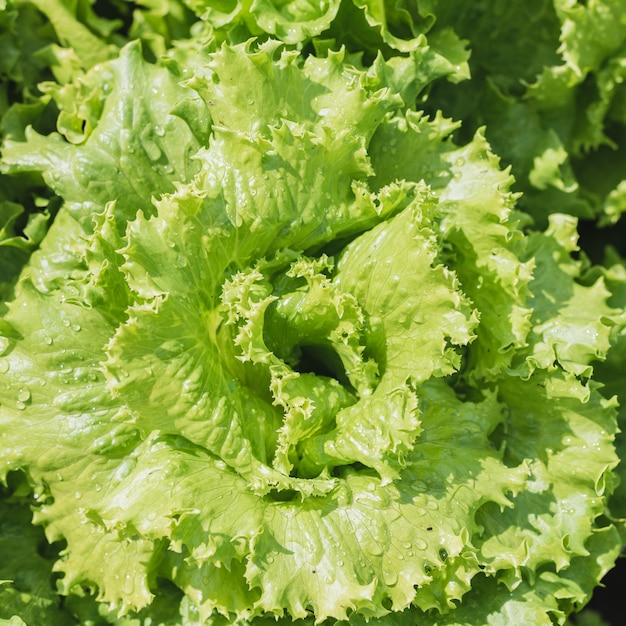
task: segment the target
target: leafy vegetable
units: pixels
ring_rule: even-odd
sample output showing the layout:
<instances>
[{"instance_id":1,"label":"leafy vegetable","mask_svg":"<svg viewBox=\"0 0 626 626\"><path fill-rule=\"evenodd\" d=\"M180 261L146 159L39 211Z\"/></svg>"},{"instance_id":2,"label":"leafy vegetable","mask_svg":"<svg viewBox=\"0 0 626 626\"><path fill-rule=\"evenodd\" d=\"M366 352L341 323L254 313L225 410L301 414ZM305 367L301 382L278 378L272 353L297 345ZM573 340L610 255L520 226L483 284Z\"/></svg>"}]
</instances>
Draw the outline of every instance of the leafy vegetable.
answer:
<instances>
[{"instance_id":1,"label":"leafy vegetable","mask_svg":"<svg viewBox=\"0 0 626 626\"><path fill-rule=\"evenodd\" d=\"M513 170L503 168L487 139L504 128L495 118L478 128L474 109L458 112L464 125L442 114L468 74L467 32L479 17L426 3L404 7L363 2L227 4L146 2L134 11L116 2L105 17L90 3L7 3L12 21L49 19L44 66L28 117L12 116L26 106L23 93L5 112L1 189L11 189L1 213L0 250L11 250L1 268L3 308L0 320L0 413L3 541L10 556L0 575L0 622L153 625L310 623L403 625L562 624L588 600L621 551L623 494L616 487L620 345L626 319L621 259L594 268L579 251L576 212L559 202L536 227L522 208L537 199L516 156L505 155ZM552 43L558 21L541 13ZM554 48L549 66L539 55L536 67L555 68L559 51ZM512 68L489 70L494 85ZM612 4L590 3L589 12L612 9ZM510 72L512 93L523 76ZM516 12L501 14L504 31ZM42 549L39 525L51 546ZM526 195L515 192L516 172ZM478 64L484 42L475 43Z\"/></svg>"}]
</instances>

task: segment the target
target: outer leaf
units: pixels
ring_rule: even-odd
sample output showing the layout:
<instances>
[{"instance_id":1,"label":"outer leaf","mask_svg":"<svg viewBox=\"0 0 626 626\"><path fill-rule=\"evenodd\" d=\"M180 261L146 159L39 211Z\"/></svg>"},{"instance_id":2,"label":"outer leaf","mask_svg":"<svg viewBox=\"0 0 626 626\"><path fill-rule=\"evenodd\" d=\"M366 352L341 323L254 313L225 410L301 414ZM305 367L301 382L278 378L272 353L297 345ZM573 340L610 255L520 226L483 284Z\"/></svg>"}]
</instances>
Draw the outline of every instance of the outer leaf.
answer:
<instances>
[{"instance_id":1,"label":"outer leaf","mask_svg":"<svg viewBox=\"0 0 626 626\"><path fill-rule=\"evenodd\" d=\"M31 526L32 516L27 505L11 499L7 493L3 493L0 505L0 544L4 557L0 575L0 623L11 625L42 622L62 626L76 623L70 614L62 609L59 597L55 591L52 579L52 568L53 560L42 556L40 546L46 544L42 530Z\"/></svg>"},{"instance_id":2,"label":"outer leaf","mask_svg":"<svg viewBox=\"0 0 626 626\"><path fill-rule=\"evenodd\" d=\"M530 285L533 295L533 327L531 333L532 354L527 359L527 364L531 367L536 363L547 369L558 363L560 367L574 374L589 377L592 371L591 362L595 359L603 359L610 347L611 319L618 312L608 305L609 293L601 278L590 286L582 285L576 281L581 275L580 263L573 262L569 254L577 249L576 220L562 215L553 215L550 220L550 228L543 234L534 234L528 251L546 268L552 266L552 270L537 278ZM595 306L590 308L589 302L594 302Z\"/></svg>"},{"instance_id":3,"label":"outer leaf","mask_svg":"<svg viewBox=\"0 0 626 626\"><path fill-rule=\"evenodd\" d=\"M602 147L622 145L624 123L623 116L613 114L613 103L623 101L621 84L624 78L624 1L616 0L581 3L557 0L539 0L525 5L499 2L486 11L481 6L441 3L434 12L441 21L469 40L472 51L472 75L481 80L465 86L463 97L458 92L452 101L448 96L453 92L444 84L440 93L432 95L433 104L447 108L449 113L466 121L467 130L486 124L488 139L506 163L512 164L519 189L525 192L519 204L542 223L549 213L566 212L582 217L605 217L601 212L607 210L610 220L616 220L615 206L607 198L623 179L623 154Z\"/></svg>"},{"instance_id":4,"label":"outer leaf","mask_svg":"<svg viewBox=\"0 0 626 626\"><path fill-rule=\"evenodd\" d=\"M84 139L70 135L72 139L81 142L76 145L68 144L57 134L41 136L31 130L26 143L6 142L3 164L5 170L42 172L46 181L76 214L87 231L91 229L91 215L103 209L106 202L116 199L120 216L130 220L139 209L151 213L151 197L174 189L173 180L189 180L198 167L189 159L199 146L185 123L172 114L175 104L184 98L184 90L177 85L177 79L163 67L150 65L143 60L138 44L132 44L126 47L118 60L97 67L82 81L83 89L77 91L75 86L56 91L61 106L68 95L82 99L82 107L65 113L79 126L84 127ZM63 130L68 134L68 122L63 122Z\"/></svg>"}]
</instances>

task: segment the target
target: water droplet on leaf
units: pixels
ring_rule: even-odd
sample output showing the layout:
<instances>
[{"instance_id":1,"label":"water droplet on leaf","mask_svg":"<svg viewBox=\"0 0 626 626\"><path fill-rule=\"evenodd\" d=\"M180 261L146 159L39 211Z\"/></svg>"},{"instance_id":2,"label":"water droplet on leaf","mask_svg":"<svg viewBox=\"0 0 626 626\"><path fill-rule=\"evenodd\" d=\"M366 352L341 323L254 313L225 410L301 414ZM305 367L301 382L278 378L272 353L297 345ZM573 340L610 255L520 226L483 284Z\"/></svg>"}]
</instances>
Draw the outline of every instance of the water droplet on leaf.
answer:
<instances>
[{"instance_id":1,"label":"water droplet on leaf","mask_svg":"<svg viewBox=\"0 0 626 626\"><path fill-rule=\"evenodd\" d=\"M384 583L389 586L393 586L397 583L398 575L396 570L390 567L384 567L382 574Z\"/></svg>"},{"instance_id":2,"label":"water droplet on leaf","mask_svg":"<svg viewBox=\"0 0 626 626\"><path fill-rule=\"evenodd\" d=\"M18 396L17 394L18 401L23 402L28 402L31 398L31 393L29 388L27 387L21 387L18 392Z\"/></svg>"}]
</instances>

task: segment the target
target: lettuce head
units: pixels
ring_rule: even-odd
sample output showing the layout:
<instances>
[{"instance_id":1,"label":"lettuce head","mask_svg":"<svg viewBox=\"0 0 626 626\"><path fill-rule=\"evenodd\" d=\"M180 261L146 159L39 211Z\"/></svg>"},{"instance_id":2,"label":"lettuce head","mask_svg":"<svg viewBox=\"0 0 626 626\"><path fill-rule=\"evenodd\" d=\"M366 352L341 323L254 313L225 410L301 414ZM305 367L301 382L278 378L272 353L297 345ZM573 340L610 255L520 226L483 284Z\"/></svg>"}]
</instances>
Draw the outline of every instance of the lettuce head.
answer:
<instances>
[{"instance_id":1,"label":"lettuce head","mask_svg":"<svg viewBox=\"0 0 626 626\"><path fill-rule=\"evenodd\" d=\"M417 27L403 39L394 25L382 26L374 7L321 2L322 11L289 27L260 3L227 11L189 2L211 26L174 46L159 60L146 60L145 46L133 41L65 83L43 83L47 98L59 111L56 132L28 130L3 142L3 176L35 178L59 201L58 214L12 288L0 324L0 476L6 484L0 512L7 563L0 566L0 622L11 624L223 625L312 624L469 626L559 623L585 602L618 555L622 541L605 505L614 488L616 405L593 380L593 363L605 358L618 317L603 273L590 279L578 254L576 218L554 212L545 230L528 230L528 219L517 211L512 177L492 152L482 128L461 146L451 139L460 124L416 106L435 80L459 81L467 69L461 41L444 28L429 42ZM371 26L382 51L368 59L328 37L305 49L302 43L356 13ZM29 524L28 505L49 546Z\"/></svg>"}]
</instances>

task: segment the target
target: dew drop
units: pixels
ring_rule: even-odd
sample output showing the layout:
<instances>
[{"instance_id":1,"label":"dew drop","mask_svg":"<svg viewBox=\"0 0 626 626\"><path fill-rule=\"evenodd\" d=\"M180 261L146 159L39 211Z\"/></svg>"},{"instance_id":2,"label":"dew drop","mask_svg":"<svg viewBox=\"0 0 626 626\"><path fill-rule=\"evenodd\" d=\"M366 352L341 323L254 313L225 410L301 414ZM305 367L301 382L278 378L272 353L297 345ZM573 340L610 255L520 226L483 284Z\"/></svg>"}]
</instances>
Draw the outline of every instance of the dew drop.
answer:
<instances>
[{"instance_id":1,"label":"dew drop","mask_svg":"<svg viewBox=\"0 0 626 626\"><path fill-rule=\"evenodd\" d=\"M124 583L123 587L123 591L124 593L129 595L133 593L134 589L134 581L133 577L129 574L126 574Z\"/></svg>"},{"instance_id":2,"label":"dew drop","mask_svg":"<svg viewBox=\"0 0 626 626\"><path fill-rule=\"evenodd\" d=\"M145 136L142 141L142 145L145 152L149 159L153 161L158 161L162 153L160 148L156 142L149 137Z\"/></svg>"},{"instance_id":3,"label":"dew drop","mask_svg":"<svg viewBox=\"0 0 626 626\"><path fill-rule=\"evenodd\" d=\"M71 327L73 331L77 332L81 330L81 328L80 324L74 323L76 324L72 324Z\"/></svg>"},{"instance_id":4,"label":"dew drop","mask_svg":"<svg viewBox=\"0 0 626 626\"><path fill-rule=\"evenodd\" d=\"M7 350L9 346L9 339L5 337L0 337L0 355L4 354Z\"/></svg>"},{"instance_id":5,"label":"dew drop","mask_svg":"<svg viewBox=\"0 0 626 626\"><path fill-rule=\"evenodd\" d=\"M411 321L409 317L406 313L402 313L398 316L397 320L398 324L404 326L409 322Z\"/></svg>"},{"instance_id":6,"label":"dew drop","mask_svg":"<svg viewBox=\"0 0 626 626\"><path fill-rule=\"evenodd\" d=\"M0 374L4 374L8 372L10 368L10 365L8 360L4 359L0 361Z\"/></svg>"},{"instance_id":7,"label":"dew drop","mask_svg":"<svg viewBox=\"0 0 626 626\"><path fill-rule=\"evenodd\" d=\"M44 343L47 345L52 345L53 341L53 338L50 336L45 336L43 339Z\"/></svg>"},{"instance_id":8,"label":"dew drop","mask_svg":"<svg viewBox=\"0 0 626 626\"><path fill-rule=\"evenodd\" d=\"M64 327L69 327L70 325L70 320L69 320L66 318L62 320L62 323Z\"/></svg>"},{"instance_id":9,"label":"dew drop","mask_svg":"<svg viewBox=\"0 0 626 626\"><path fill-rule=\"evenodd\" d=\"M389 567L385 567L382 572L383 578L384 583L389 586L393 586L397 583L398 577L397 571L394 569Z\"/></svg>"},{"instance_id":10,"label":"dew drop","mask_svg":"<svg viewBox=\"0 0 626 626\"><path fill-rule=\"evenodd\" d=\"M379 556L383 554L383 549L381 544L375 540L372 540L362 547L372 556Z\"/></svg>"},{"instance_id":11,"label":"dew drop","mask_svg":"<svg viewBox=\"0 0 626 626\"><path fill-rule=\"evenodd\" d=\"M17 397L19 401L24 403L29 401L31 398L31 393L29 388L27 387L23 387L19 389Z\"/></svg>"},{"instance_id":12,"label":"dew drop","mask_svg":"<svg viewBox=\"0 0 626 626\"><path fill-rule=\"evenodd\" d=\"M427 548L427 543L422 539L417 539L415 542L415 547L420 550L423 550Z\"/></svg>"}]
</instances>

